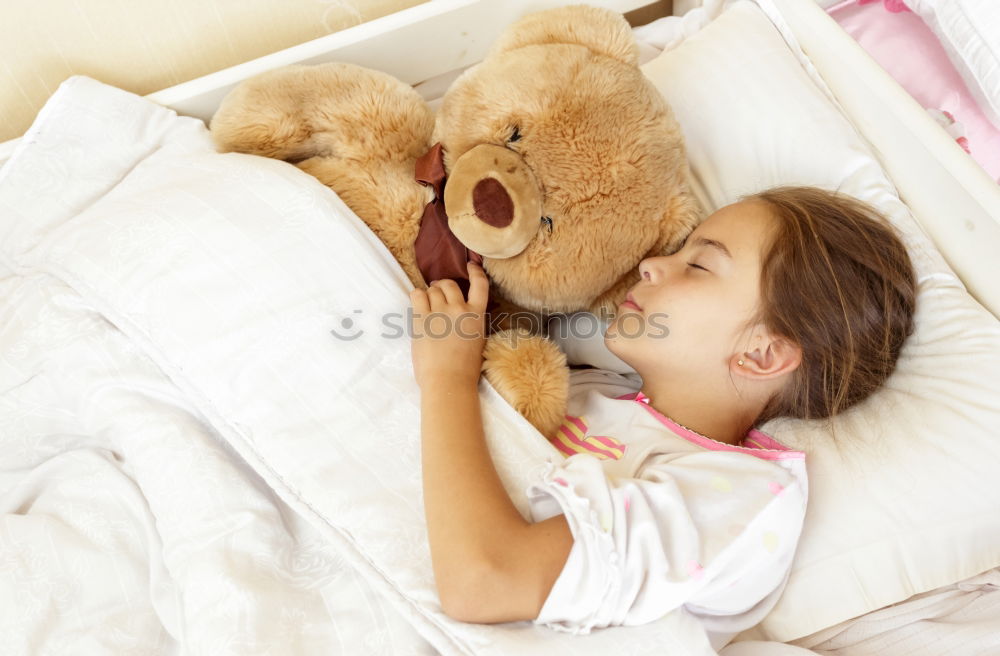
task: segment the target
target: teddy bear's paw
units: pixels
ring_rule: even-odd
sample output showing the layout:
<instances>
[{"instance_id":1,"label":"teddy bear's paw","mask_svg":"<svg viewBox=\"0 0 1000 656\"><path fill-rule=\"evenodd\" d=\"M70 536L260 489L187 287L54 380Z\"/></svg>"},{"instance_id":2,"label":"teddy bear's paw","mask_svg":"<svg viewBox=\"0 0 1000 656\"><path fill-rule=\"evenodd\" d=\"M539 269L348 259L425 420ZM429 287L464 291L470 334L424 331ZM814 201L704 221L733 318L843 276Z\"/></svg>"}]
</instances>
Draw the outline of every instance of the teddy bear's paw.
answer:
<instances>
[{"instance_id":1,"label":"teddy bear's paw","mask_svg":"<svg viewBox=\"0 0 1000 656\"><path fill-rule=\"evenodd\" d=\"M522 328L501 331L490 336L485 345L483 370L487 379L502 397L546 437L553 435L562 422L568 402L569 374L565 355L555 343Z\"/></svg>"},{"instance_id":2,"label":"teddy bear's paw","mask_svg":"<svg viewBox=\"0 0 1000 656\"><path fill-rule=\"evenodd\" d=\"M237 85L221 102L209 125L211 135L219 152L238 152L288 160L306 158L315 147L311 141L312 131L306 119L306 94L303 88L304 77L301 66L290 66L253 76Z\"/></svg>"},{"instance_id":3,"label":"teddy bear's paw","mask_svg":"<svg viewBox=\"0 0 1000 656\"><path fill-rule=\"evenodd\" d=\"M299 161L319 156L354 159L355 163L384 159L399 161L418 157L427 149L433 128L433 115L426 103L412 87L385 73L346 63L333 62L317 65L292 65L257 75L242 82L225 97L210 123L210 131L219 150L253 154L291 161Z\"/></svg>"}]
</instances>

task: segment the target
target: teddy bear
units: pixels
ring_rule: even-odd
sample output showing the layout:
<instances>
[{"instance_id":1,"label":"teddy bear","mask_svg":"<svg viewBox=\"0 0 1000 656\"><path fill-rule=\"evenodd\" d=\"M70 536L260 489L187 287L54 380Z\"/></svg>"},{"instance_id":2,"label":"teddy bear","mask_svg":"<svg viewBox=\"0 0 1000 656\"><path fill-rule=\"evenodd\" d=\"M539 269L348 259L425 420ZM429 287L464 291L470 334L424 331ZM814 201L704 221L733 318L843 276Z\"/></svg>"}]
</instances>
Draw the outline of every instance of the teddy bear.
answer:
<instances>
[{"instance_id":1,"label":"teddy bear","mask_svg":"<svg viewBox=\"0 0 1000 656\"><path fill-rule=\"evenodd\" d=\"M491 283L483 374L498 393L546 437L552 437L564 418L569 392L569 368L564 353L546 335L546 321L551 315L585 310L610 319L639 277L637 265L643 258L673 252L705 215L692 191L682 132L665 100L640 71L637 45L625 17L607 9L574 5L527 14L505 30L483 61L462 72L446 91L436 115L412 87L383 72L344 63L290 66L260 74L239 84L224 99L209 125L219 151L255 154L288 161L332 188L384 243L416 287L424 288L435 279L452 278L467 292L467 261L480 262Z\"/></svg>"}]
</instances>

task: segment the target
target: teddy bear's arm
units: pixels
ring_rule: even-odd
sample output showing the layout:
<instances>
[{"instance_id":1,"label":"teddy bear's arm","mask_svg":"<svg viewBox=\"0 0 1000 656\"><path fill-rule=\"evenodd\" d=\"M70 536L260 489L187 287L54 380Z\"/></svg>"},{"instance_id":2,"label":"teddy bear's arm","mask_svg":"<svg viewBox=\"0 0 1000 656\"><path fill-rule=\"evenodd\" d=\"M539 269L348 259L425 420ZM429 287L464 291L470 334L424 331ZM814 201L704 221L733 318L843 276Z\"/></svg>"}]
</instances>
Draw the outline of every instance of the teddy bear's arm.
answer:
<instances>
[{"instance_id":1,"label":"teddy bear's arm","mask_svg":"<svg viewBox=\"0 0 1000 656\"><path fill-rule=\"evenodd\" d=\"M516 328L495 333L488 338L483 353L484 360L483 372L490 384L546 438L551 437L561 424L567 407L569 388L569 371L565 355L555 343L524 328Z\"/></svg>"},{"instance_id":2,"label":"teddy bear's arm","mask_svg":"<svg viewBox=\"0 0 1000 656\"><path fill-rule=\"evenodd\" d=\"M419 184L414 177L415 160L429 149L434 123L433 113L414 88L385 73L342 62L317 65L296 65L262 73L239 84L223 101L210 123L212 136L220 151L248 153L290 161L328 186L350 207L387 246L415 286L425 286L416 264L413 246L425 204L432 199L433 191Z\"/></svg>"}]
</instances>

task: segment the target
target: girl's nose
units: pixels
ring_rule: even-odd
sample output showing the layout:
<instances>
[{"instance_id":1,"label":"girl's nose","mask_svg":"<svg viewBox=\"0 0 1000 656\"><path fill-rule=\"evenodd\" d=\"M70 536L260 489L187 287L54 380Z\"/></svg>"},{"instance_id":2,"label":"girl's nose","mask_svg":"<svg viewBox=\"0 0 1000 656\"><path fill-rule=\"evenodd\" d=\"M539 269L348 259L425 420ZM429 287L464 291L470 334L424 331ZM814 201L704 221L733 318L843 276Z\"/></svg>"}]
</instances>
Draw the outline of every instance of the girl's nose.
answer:
<instances>
[{"instance_id":1,"label":"girl's nose","mask_svg":"<svg viewBox=\"0 0 1000 656\"><path fill-rule=\"evenodd\" d=\"M650 257L640 261L638 268L642 280L648 281L654 283L659 280L663 259L663 257Z\"/></svg>"}]
</instances>

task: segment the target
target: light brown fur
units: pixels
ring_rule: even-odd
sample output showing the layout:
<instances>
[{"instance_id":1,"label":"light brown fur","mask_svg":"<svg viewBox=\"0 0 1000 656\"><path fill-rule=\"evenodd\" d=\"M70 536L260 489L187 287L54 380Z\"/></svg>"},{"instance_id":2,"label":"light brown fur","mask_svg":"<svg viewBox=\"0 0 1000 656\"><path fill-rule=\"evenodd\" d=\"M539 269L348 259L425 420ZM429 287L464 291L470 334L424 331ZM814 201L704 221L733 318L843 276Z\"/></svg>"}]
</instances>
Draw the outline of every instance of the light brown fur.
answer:
<instances>
[{"instance_id":1,"label":"light brown fur","mask_svg":"<svg viewBox=\"0 0 1000 656\"><path fill-rule=\"evenodd\" d=\"M637 264L644 257L671 252L705 215L691 192L682 133L668 105L637 67L637 47L622 16L593 7L571 6L530 14L507 29L484 61L464 73L448 90L436 118L414 89L386 74L343 63L287 67L248 79L226 97L210 125L219 150L245 152L291 161L332 188L392 251L415 286L425 287L412 250L423 208L434 194L414 180L414 162L437 141L444 145L449 182L460 195L446 193L451 228L472 250L503 252L507 232L479 225L471 192L484 175L478 157L464 159L474 165L453 167L461 156L484 143L504 147L516 154L511 165L493 166L488 176L498 180L512 198L528 199L543 212L535 229L529 212L516 212L519 235L513 257L483 259L501 311L526 310L542 314L588 310L610 317L638 277ZM491 335L484 353L484 373L496 390L546 436L552 435L562 421L568 395L568 371L564 354L543 336L512 328Z\"/></svg>"}]
</instances>

